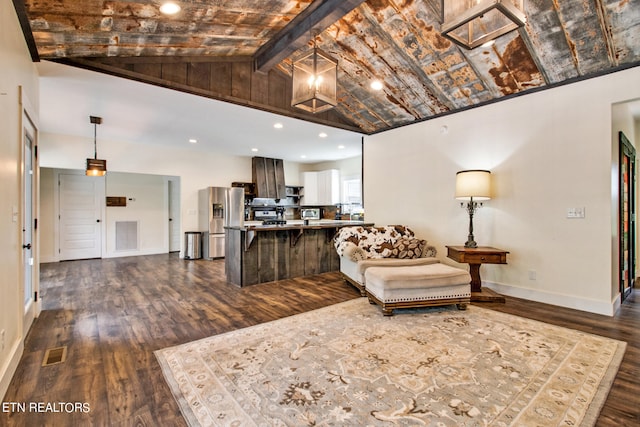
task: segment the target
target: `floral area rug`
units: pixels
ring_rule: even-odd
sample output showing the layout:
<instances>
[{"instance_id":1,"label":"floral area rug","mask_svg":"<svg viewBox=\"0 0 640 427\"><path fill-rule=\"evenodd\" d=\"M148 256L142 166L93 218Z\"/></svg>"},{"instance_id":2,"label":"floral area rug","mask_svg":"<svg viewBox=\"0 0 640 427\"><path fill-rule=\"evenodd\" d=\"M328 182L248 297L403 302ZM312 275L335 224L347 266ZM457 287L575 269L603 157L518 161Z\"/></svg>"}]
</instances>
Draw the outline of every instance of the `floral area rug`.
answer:
<instances>
[{"instance_id":1,"label":"floral area rug","mask_svg":"<svg viewBox=\"0 0 640 427\"><path fill-rule=\"evenodd\" d=\"M321 309L165 349L155 352L164 374L188 424L194 426L546 426L594 425L622 358L627 343L472 306L464 312L452 307L423 309L397 310L393 317L384 317L377 306L370 305L365 297Z\"/></svg>"}]
</instances>

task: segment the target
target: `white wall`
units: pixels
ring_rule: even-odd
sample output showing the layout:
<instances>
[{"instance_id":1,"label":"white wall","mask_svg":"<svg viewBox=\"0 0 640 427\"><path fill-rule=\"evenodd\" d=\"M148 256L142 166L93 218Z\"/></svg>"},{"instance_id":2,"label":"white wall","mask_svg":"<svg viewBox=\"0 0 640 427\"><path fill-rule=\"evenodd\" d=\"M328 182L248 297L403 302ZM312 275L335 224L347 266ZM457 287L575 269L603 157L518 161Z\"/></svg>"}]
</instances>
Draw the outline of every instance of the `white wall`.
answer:
<instances>
[{"instance_id":1,"label":"white wall","mask_svg":"<svg viewBox=\"0 0 640 427\"><path fill-rule=\"evenodd\" d=\"M612 226L616 219L612 206L612 179L613 139L611 104L640 97L640 67L524 96L367 137L365 141L365 202L367 218L379 224L406 223L437 247L440 258L447 262L445 245L461 245L467 239L468 215L453 198L456 171L467 169L488 169L492 171L494 197L477 214L474 222L476 239L480 245L493 246L510 251L507 266L487 265L482 267L482 280L503 293L604 314L612 314L619 302L616 284L612 283L617 274L612 258L612 248L616 239ZM566 219L566 210L572 207L586 207L586 219ZM536 279L530 280L530 272L534 272Z\"/></svg>"},{"instance_id":2,"label":"white wall","mask_svg":"<svg viewBox=\"0 0 640 427\"><path fill-rule=\"evenodd\" d=\"M301 168L304 166L300 163L284 161L285 177L285 181L286 185L296 186L302 185ZM249 181L253 181L250 178Z\"/></svg>"},{"instance_id":3,"label":"white wall","mask_svg":"<svg viewBox=\"0 0 640 427\"><path fill-rule=\"evenodd\" d=\"M361 175L362 165L362 156L350 157L352 158L309 164L304 164L300 166L300 171L319 171L332 169L336 169L340 171L341 176L349 176L358 177Z\"/></svg>"},{"instance_id":4,"label":"white wall","mask_svg":"<svg viewBox=\"0 0 640 427\"><path fill-rule=\"evenodd\" d=\"M106 207L106 252L105 257L116 257L120 256L165 253L169 252L168 195L168 185L164 176L158 175L123 173L113 172L106 177L106 196L119 196L126 197L127 201L126 207ZM138 223L139 242L137 250L124 252L116 250L116 225L117 221L134 221Z\"/></svg>"},{"instance_id":5,"label":"white wall","mask_svg":"<svg viewBox=\"0 0 640 427\"><path fill-rule=\"evenodd\" d=\"M55 173L56 169L46 168L40 168L40 216L39 220L40 226L40 260L42 263L58 261L58 258L56 254L58 250L57 239L54 237L57 232L57 205L55 196L57 195L57 182Z\"/></svg>"},{"instance_id":6,"label":"white wall","mask_svg":"<svg viewBox=\"0 0 640 427\"><path fill-rule=\"evenodd\" d=\"M24 338L22 330L23 302L21 231L19 221L13 222L13 209L19 210L17 218L22 218L20 169L21 161L20 101L19 92L20 86L37 114L39 102L39 89L36 70L31 61L12 2L8 0L0 0L0 166L0 266L0 330L5 332L4 345L0 347L0 396L4 396L23 350Z\"/></svg>"}]
</instances>

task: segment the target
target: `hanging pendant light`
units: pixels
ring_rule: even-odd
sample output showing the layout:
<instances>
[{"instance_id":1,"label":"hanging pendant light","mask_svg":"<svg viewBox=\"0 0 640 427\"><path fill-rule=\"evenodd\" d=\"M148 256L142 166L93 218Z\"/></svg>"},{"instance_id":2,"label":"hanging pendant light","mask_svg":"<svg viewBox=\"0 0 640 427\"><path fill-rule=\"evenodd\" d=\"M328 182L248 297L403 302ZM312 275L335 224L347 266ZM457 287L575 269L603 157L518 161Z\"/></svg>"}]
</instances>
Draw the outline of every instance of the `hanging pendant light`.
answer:
<instances>
[{"instance_id":1,"label":"hanging pendant light","mask_svg":"<svg viewBox=\"0 0 640 427\"><path fill-rule=\"evenodd\" d=\"M292 106L314 113L318 113L331 109L337 105L337 60L333 58L327 53L317 47L316 40L318 32L314 30L313 35L313 49L304 53L293 60L293 71L292 78L293 82L292 99Z\"/></svg>"},{"instance_id":2,"label":"hanging pendant light","mask_svg":"<svg viewBox=\"0 0 640 427\"><path fill-rule=\"evenodd\" d=\"M102 124L102 117L90 116L90 121L94 126L94 159L87 158L86 165L86 176L104 176L107 171L106 160L98 159L97 156L97 125Z\"/></svg>"},{"instance_id":3,"label":"hanging pendant light","mask_svg":"<svg viewBox=\"0 0 640 427\"><path fill-rule=\"evenodd\" d=\"M441 32L443 36L468 49L472 49L494 40L498 37L526 24L526 16L524 12L524 0L443 0L443 21Z\"/></svg>"}]
</instances>

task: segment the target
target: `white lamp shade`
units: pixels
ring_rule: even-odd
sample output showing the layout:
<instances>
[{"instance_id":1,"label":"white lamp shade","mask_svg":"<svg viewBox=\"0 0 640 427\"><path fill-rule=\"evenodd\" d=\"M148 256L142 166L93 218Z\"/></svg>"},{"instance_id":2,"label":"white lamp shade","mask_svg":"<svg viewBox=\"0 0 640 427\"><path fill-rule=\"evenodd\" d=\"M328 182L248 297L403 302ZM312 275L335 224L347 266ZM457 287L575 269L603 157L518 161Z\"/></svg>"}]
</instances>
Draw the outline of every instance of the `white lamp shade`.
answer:
<instances>
[{"instance_id":1,"label":"white lamp shade","mask_svg":"<svg viewBox=\"0 0 640 427\"><path fill-rule=\"evenodd\" d=\"M491 197L491 172L487 170L465 170L457 172L456 180L455 198L459 200L469 200L473 197L474 200L489 200Z\"/></svg>"}]
</instances>

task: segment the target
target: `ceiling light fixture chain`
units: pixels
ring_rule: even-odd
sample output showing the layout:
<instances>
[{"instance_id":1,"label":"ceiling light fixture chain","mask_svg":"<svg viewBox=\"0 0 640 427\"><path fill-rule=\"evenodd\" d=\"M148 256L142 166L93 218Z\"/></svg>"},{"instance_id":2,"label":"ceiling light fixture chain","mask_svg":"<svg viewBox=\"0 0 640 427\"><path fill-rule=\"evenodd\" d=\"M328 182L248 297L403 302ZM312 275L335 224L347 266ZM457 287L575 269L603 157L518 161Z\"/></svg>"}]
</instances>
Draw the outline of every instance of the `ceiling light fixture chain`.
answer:
<instances>
[{"instance_id":1,"label":"ceiling light fixture chain","mask_svg":"<svg viewBox=\"0 0 640 427\"><path fill-rule=\"evenodd\" d=\"M94 159L97 159L97 127L98 121L94 121L94 119L99 119L101 118L93 117L91 115L90 119L91 121L94 125Z\"/></svg>"}]
</instances>

